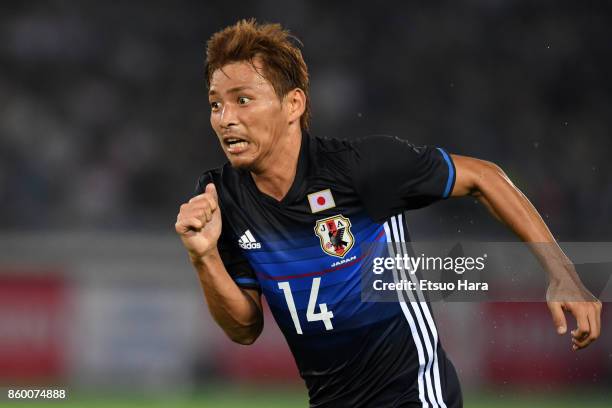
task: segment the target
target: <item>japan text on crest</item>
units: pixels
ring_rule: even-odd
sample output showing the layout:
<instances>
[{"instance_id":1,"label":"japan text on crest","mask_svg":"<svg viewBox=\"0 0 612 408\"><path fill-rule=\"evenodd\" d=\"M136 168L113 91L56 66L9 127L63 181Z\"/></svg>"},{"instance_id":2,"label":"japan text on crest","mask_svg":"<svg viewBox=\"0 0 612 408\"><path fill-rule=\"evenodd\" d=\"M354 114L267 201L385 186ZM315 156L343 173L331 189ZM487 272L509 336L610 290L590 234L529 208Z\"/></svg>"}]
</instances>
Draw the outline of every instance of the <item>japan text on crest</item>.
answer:
<instances>
[{"instance_id":1,"label":"japan text on crest","mask_svg":"<svg viewBox=\"0 0 612 408\"><path fill-rule=\"evenodd\" d=\"M337 215L316 221L315 232L319 238L321 247L326 254L342 258L348 253L353 246L354 242L354 238L350 230L351 224L349 219L341 215Z\"/></svg>"}]
</instances>

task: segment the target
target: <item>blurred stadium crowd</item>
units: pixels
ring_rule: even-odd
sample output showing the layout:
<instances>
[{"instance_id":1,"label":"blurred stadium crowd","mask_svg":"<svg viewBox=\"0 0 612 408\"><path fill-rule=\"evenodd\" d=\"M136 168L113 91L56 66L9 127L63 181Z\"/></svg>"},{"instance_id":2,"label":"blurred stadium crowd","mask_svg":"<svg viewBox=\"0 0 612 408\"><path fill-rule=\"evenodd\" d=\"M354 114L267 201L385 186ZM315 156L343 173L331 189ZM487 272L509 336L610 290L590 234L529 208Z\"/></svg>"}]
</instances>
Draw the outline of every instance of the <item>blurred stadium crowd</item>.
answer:
<instances>
[{"instance_id":1,"label":"blurred stadium crowd","mask_svg":"<svg viewBox=\"0 0 612 408\"><path fill-rule=\"evenodd\" d=\"M609 234L612 179L610 162L612 110L612 51L610 42L612 6L603 0L588 4L551 1L472 0L467 2L405 3L376 8L369 2L302 1L284 5L268 0L244 5L193 1L181 3L122 2L118 3L54 1L4 4L0 21L0 228L6 230L95 229L163 230L171 227L179 203L191 192L198 174L225 161L208 122L209 111L203 77L205 41L215 31L241 18L253 16L263 21L280 21L303 41L305 58L310 67L313 113L312 134L348 138L377 133L397 135L419 144L441 145L455 153L475 156L497 162L545 215L556 235L563 240L605 240ZM496 235L494 224L480 223L465 215L467 204L448 204L427 219L447 217L458 232Z\"/></svg>"}]
</instances>

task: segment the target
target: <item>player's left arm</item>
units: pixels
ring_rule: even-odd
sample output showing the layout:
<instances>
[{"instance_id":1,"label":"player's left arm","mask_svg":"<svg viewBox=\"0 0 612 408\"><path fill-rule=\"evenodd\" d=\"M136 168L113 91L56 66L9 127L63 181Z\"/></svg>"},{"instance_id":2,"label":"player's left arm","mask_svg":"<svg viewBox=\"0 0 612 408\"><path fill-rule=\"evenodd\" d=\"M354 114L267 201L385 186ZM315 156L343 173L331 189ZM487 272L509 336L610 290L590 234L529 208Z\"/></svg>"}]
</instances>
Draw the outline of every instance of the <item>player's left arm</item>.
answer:
<instances>
[{"instance_id":1,"label":"player's left arm","mask_svg":"<svg viewBox=\"0 0 612 408\"><path fill-rule=\"evenodd\" d=\"M549 285L547 293L547 302L558 334L566 334L567 326L564 311L570 311L577 321L577 328L571 332L572 336L573 350L582 349L598 338L600 334L602 304L584 287L577 274L573 264L563 252L540 215L525 195L515 186L502 169L490 162L458 155L451 155L456 168L456 179L451 197L471 196L477 198L496 218L505 224L524 242L533 243L530 247L549 275Z\"/></svg>"}]
</instances>

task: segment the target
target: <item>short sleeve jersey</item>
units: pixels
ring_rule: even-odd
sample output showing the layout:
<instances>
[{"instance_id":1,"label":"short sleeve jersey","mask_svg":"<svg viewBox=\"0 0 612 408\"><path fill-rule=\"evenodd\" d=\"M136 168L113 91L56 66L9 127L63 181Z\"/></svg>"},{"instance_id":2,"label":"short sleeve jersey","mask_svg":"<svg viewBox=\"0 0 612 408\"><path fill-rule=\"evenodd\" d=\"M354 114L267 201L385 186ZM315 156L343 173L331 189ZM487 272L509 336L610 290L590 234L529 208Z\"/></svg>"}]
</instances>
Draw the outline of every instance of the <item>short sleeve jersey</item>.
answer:
<instances>
[{"instance_id":1,"label":"short sleeve jersey","mask_svg":"<svg viewBox=\"0 0 612 408\"><path fill-rule=\"evenodd\" d=\"M455 169L451 157L443 149L413 145L402 139L386 136L373 136L354 140L326 139L303 134L295 179L285 198L279 201L259 191L249 172L226 165L206 172L198 180L196 193L202 193L208 183L214 183L218 192L223 226L218 246L225 268L239 287L261 291L289 345L309 392L310 407L336 407L447 406L461 406L461 393L455 371L440 344L428 302L398 298L398 303L361 301L361 271L367 261L361 243L390 243L390 252L406 252L404 242L409 241L405 211L417 209L449 196L455 181Z\"/></svg>"}]
</instances>

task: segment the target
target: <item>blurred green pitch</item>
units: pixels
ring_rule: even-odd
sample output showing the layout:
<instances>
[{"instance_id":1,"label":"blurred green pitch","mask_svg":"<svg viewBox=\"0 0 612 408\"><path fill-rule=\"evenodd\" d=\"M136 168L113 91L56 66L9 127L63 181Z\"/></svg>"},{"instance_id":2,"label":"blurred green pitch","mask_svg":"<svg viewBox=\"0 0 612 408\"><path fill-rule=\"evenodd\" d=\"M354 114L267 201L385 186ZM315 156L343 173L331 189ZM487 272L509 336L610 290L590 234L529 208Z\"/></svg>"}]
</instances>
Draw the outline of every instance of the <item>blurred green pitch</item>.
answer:
<instances>
[{"instance_id":1,"label":"blurred green pitch","mask_svg":"<svg viewBox=\"0 0 612 408\"><path fill-rule=\"evenodd\" d=\"M5 399L1 405L8 407L30 407L34 408L49 407L60 407L75 408L79 407L98 408L106 407L127 408L258 408L279 408L308 407L305 392L299 389L242 388L219 387L194 394L146 396L113 394L107 395L92 395L79 394L65 401L12 401L7 403ZM553 408L588 407L599 408L610 407L610 400L603 395L581 392L580 394L569 393L531 395L520 394L512 395L502 395L490 393L465 394L464 403L465 407L484 408Z\"/></svg>"}]
</instances>

